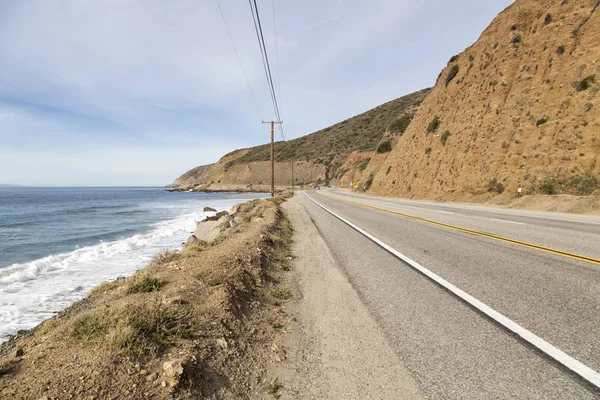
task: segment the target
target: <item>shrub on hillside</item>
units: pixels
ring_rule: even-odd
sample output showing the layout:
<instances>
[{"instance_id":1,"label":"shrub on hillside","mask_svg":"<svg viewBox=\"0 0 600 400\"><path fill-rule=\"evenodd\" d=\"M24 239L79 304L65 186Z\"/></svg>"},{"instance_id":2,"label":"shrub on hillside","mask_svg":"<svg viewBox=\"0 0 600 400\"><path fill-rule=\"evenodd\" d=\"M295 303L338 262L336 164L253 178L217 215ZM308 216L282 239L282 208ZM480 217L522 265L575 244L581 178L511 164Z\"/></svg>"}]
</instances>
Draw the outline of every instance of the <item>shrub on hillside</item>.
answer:
<instances>
[{"instance_id":1,"label":"shrub on hillside","mask_svg":"<svg viewBox=\"0 0 600 400\"><path fill-rule=\"evenodd\" d=\"M445 146L446 143L448 139L451 134L449 130L447 130L441 135L440 139L442 144Z\"/></svg>"},{"instance_id":2,"label":"shrub on hillside","mask_svg":"<svg viewBox=\"0 0 600 400\"><path fill-rule=\"evenodd\" d=\"M427 132L430 133L435 132L439 126L440 122L440 121L437 115L434 118L429 124L427 128Z\"/></svg>"},{"instance_id":3,"label":"shrub on hillside","mask_svg":"<svg viewBox=\"0 0 600 400\"><path fill-rule=\"evenodd\" d=\"M546 14L544 22L547 26L551 21L552 23L552 16L549 12L548 14Z\"/></svg>"},{"instance_id":4,"label":"shrub on hillside","mask_svg":"<svg viewBox=\"0 0 600 400\"><path fill-rule=\"evenodd\" d=\"M550 118L545 116L541 118L536 122L536 127L544 124L547 122L548 122L549 119Z\"/></svg>"},{"instance_id":5,"label":"shrub on hillside","mask_svg":"<svg viewBox=\"0 0 600 400\"><path fill-rule=\"evenodd\" d=\"M515 48L518 47L522 40L522 38L520 34L516 34L511 41L511 42Z\"/></svg>"},{"instance_id":6,"label":"shrub on hillside","mask_svg":"<svg viewBox=\"0 0 600 400\"><path fill-rule=\"evenodd\" d=\"M410 115L404 115L394 121L389 125L388 130L393 133L398 133L403 134L406 130L411 122L413 117Z\"/></svg>"},{"instance_id":7,"label":"shrub on hillside","mask_svg":"<svg viewBox=\"0 0 600 400\"><path fill-rule=\"evenodd\" d=\"M576 88L577 91L583 91L589 89L595 82L595 75L590 75L581 81L577 83Z\"/></svg>"},{"instance_id":8,"label":"shrub on hillside","mask_svg":"<svg viewBox=\"0 0 600 400\"><path fill-rule=\"evenodd\" d=\"M565 50L565 46L561 44L560 47L559 45L556 51L557 54L560 55L564 54Z\"/></svg>"},{"instance_id":9,"label":"shrub on hillside","mask_svg":"<svg viewBox=\"0 0 600 400\"><path fill-rule=\"evenodd\" d=\"M488 183L488 191L490 192L503 193L504 189L505 189L503 184L499 182L498 182L496 178L492 178Z\"/></svg>"},{"instance_id":10,"label":"shrub on hillside","mask_svg":"<svg viewBox=\"0 0 600 400\"><path fill-rule=\"evenodd\" d=\"M448 74L446 78L446 86L456 77L459 71L459 65L457 64L455 64L451 69Z\"/></svg>"},{"instance_id":11,"label":"shrub on hillside","mask_svg":"<svg viewBox=\"0 0 600 400\"><path fill-rule=\"evenodd\" d=\"M392 150L392 146L390 140L383 140L378 146L376 150L377 153L380 154L389 152Z\"/></svg>"},{"instance_id":12,"label":"shrub on hillside","mask_svg":"<svg viewBox=\"0 0 600 400\"><path fill-rule=\"evenodd\" d=\"M431 147L427 147L425 150L425 154L428 155L431 153Z\"/></svg>"},{"instance_id":13,"label":"shrub on hillside","mask_svg":"<svg viewBox=\"0 0 600 400\"><path fill-rule=\"evenodd\" d=\"M549 178L545 178L542 182L540 182L537 188L538 192L548 195L553 195L557 193L556 188L556 184L555 179L551 178L547 177Z\"/></svg>"}]
</instances>

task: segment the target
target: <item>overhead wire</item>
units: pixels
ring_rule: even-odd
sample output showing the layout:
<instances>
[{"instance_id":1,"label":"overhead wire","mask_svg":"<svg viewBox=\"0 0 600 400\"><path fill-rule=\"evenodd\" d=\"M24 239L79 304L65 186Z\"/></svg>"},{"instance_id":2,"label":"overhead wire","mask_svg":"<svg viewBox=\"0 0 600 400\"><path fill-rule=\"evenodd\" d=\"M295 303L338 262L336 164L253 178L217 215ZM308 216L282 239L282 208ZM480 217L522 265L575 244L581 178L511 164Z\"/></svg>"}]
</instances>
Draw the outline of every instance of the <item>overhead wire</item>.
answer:
<instances>
[{"instance_id":1,"label":"overhead wire","mask_svg":"<svg viewBox=\"0 0 600 400\"><path fill-rule=\"evenodd\" d=\"M275 48L276 63L277 75L277 87L280 105L282 101L281 88L280 67L279 63L278 46L276 20L275 4L275 0L272 0L273 27L274 32ZM283 141L285 138L283 132L283 128L280 123L279 126Z\"/></svg>"},{"instance_id":2,"label":"overhead wire","mask_svg":"<svg viewBox=\"0 0 600 400\"><path fill-rule=\"evenodd\" d=\"M250 9L252 13L255 30L261 53L265 75L273 104L274 113L278 121L281 121L280 111L274 86L268 55L261 23L256 0L249 0ZM283 129L279 123L282 138L285 142L285 137Z\"/></svg>"},{"instance_id":3,"label":"overhead wire","mask_svg":"<svg viewBox=\"0 0 600 400\"><path fill-rule=\"evenodd\" d=\"M233 49L240 68L245 80L248 89L256 109L259 114L261 115L260 108L252 90L250 83L240 58L227 23L219 1L220 0L215 0L217 4L223 23L225 27L231 44Z\"/></svg>"}]
</instances>

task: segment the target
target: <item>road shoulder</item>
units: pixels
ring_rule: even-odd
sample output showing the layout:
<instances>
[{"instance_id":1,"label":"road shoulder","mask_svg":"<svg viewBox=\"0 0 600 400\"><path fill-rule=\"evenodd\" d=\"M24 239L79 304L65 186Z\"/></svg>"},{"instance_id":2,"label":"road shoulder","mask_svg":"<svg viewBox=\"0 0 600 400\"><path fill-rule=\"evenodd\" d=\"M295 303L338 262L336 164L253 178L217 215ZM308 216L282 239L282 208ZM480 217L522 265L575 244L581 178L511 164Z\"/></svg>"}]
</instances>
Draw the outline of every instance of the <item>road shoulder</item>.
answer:
<instances>
[{"instance_id":1,"label":"road shoulder","mask_svg":"<svg viewBox=\"0 0 600 400\"><path fill-rule=\"evenodd\" d=\"M288 349L287 362L277 365L277 373L285 389L281 391L282 398L321 399L379 399L384 398L407 399L420 399L424 397L411 375L385 338L383 332L337 264L325 242L320 235L303 205L291 198L283 207L294 228L293 252L297 257L292 264L297 284L296 300L289 305L289 311L298 318L292 326L284 346Z\"/></svg>"}]
</instances>

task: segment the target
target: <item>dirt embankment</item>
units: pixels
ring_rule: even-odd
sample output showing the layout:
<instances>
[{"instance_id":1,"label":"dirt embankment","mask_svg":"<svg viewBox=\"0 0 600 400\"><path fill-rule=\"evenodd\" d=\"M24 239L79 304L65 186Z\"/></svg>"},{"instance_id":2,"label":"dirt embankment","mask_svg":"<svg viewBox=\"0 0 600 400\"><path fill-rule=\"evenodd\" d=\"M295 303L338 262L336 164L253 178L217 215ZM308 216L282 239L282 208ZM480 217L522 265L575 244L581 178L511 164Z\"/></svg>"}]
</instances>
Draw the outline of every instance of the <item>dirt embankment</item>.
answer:
<instances>
[{"instance_id":1,"label":"dirt embankment","mask_svg":"<svg viewBox=\"0 0 600 400\"><path fill-rule=\"evenodd\" d=\"M517 197L517 187L522 187L524 193L588 195L600 188L600 101L600 8L597 0L562 1L542 0L517 0L497 17L483 33L477 42L451 59L440 75L434 88L424 101L408 128L373 179L372 193L434 200L440 198L467 200L471 197L504 193L512 198Z\"/></svg>"},{"instance_id":2,"label":"dirt embankment","mask_svg":"<svg viewBox=\"0 0 600 400\"><path fill-rule=\"evenodd\" d=\"M169 252L157 255L151 264L131 277L100 285L84 299L30 331L21 332L0 347L0 399L132 399L213 398L236 399L269 397L268 392L277 392L278 384L267 371L267 364L285 358L283 351L276 343L287 318L285 302L291 296L285 283L292 257L289 248L291 228L280 209L281 198L249 202L236 208L235 213L223 217L206 229L197 229L198 237L191 238L181 253Z\"/></svg>"}]
</instances>

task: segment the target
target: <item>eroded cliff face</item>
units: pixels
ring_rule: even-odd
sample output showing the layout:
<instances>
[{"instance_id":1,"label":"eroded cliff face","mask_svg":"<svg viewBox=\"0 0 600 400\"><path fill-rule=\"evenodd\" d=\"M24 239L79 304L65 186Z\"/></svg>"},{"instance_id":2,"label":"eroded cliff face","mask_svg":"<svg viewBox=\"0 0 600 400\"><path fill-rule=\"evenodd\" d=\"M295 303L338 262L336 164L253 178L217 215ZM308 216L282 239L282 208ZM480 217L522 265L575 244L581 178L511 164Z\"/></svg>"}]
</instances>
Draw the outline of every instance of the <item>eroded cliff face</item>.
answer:
<instances>
[{"instance_id":1,"label":"eroded cliff face","mask_svg":"<svg viewBox=\"0 0 600 400\"><path fill-rule=\"evenodd\" d=\"M600 0L519 0L501 13L483 33L476 43L452 59L440 75L433 90L425 99L412 122L374 177L371 189L372 193L423 198L466 199L479 196L488 197L503 191L510 196L516 196L518 186L525 192L589 194L598 189L600 143L600 103L598 97L600 83Z\"/></svg>"}]
</instances>

